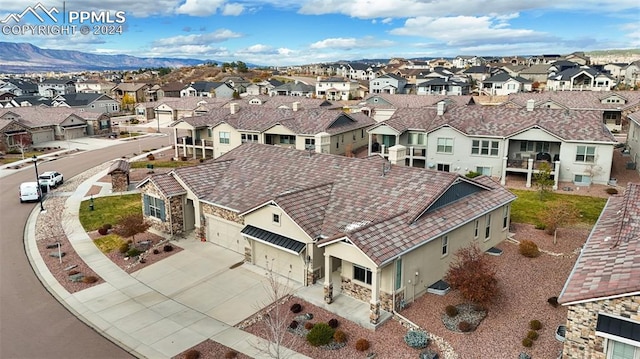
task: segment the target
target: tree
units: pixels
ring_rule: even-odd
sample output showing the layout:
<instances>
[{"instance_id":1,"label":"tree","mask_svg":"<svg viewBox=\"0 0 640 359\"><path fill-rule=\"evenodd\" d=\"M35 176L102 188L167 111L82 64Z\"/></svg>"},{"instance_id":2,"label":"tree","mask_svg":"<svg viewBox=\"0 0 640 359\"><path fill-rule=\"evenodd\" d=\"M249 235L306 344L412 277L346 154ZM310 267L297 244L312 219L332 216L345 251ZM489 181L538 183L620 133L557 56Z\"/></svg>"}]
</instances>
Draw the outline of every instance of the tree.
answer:
<instances>
[{"instance_id":1,"label":"tree","mask_svg":"<svg viewBox=\"0 0 640 359\"><path fill-rule=\"evenodd\" d=\"M246 64L244 62L240 61L238 61L237 64L237 70L242 73L244 73L248 72L248 68Z\"/></svg>"},{"instance_id":2,"label":"tree","mask_svg":"<svg viewBox=\"0 0 640 359\"><path fill-rule=\"evenodd\" d=\"M16 149L20 150L23 161L25 158L25 151L29 149L32 143L32 140L30 134L26 133L22 134L16 135L13 138L14 142L13 147L18 148Z\"/></svg>"},{"instance_id":3,"label":"tree","mask_svg":"<svg viewBox=\"0 0 640 359\"><path fill-rule=\"evenodd\" d=\"M496 272L491 266L484 254L475 243L467 247L462 248L455 253L455 259L451 264L444 278L454 290L460 290L463 298L474 303L485 306L492 303L496 297L498 292L497 280L495 276Z\"/></svg>"},{"instance_id":4,"label":"tree","mask_svg":"<svg viewBox=\"0 0 640 359\"><path fill-rule=\"evenodd\" d=\"M533 175L537 189L538 188L540 198L541 202L550 190L550 188L554 185L554 181L551 177L551 165L546 162L542 162L538 167L538 172Z\"/></svg>"},{"instance_id":5,"label":"tree","mask_svg":"<svg viewBox=\"0 0 640 359\"><path fill-rule=\"evenodd\" d=\"M135 213L121 217L118 223L114 228L114 232L120 236L126 238L131 237L135 244L135 235L143 233L147 231L151 226L151 224L145 220L142 214Z\"/></svg>"},{"instance_id":6,"label":"tree","mask_svg":"<svg viewBox=\"0 0 640 359\"><path fill-rule=\"evenodd\" d=\"M542 224L544 224L546 233L554 235L553 243L556 244L557 236L557 230L558 228L570 225L576 222L580 215L578 210L573 203L565 201L556 201L548 204L547 209L540 214Z\"/></svg>"},{"instance_id":7,"label":"tree","mask_svg":"<svg viewBox=\"0 0 640 359\"><path fill-rule=\"evenodd\" d=\"M135 100L132 96L127 93L125 93L122 98L121 103L122 101L122 108L130 109L130 105L135 104Z\"/></svg>"}]
</instances>

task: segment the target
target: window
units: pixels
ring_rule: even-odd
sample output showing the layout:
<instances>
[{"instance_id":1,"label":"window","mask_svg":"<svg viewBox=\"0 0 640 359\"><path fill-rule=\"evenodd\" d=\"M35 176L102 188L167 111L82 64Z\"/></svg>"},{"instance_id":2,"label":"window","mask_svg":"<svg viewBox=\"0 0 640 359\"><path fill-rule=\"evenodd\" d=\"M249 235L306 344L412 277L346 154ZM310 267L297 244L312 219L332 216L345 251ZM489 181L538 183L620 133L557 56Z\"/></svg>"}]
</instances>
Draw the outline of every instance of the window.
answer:
<instances>
[{"instance_id":1,"label":"window","mask_svg":"<svg viewBox=\"0 0 640 359\"><path fill-rule=\"evenodd\" d=\"M272 222L275 224L280 224L280 216L281 215L273 213L275 214L272 214Z\"/></svg>"},{"instance_id":2,"label":"window","mask_svg":"<svg viewBox=\"0 0 640 359\"><path fill-rule=\"evenodd\" d=\"M219 135L219 142L222 144L229 144L230 142L230 133L228 132L220 132Z\"/></svg>"},{"instance_id":3,"label":"window","mask_svg":"<svg viewBox=\"0 0 640 359\"><path fill-rule=\"evenodd\" d=\"M166 219L165 214L165 205L163 200L155 197L150 196L146 194L143 197L144 211L144 215L147 216L154 217L163 221L167 220Z\"/></svg>"},{"instance_id":4,"label":"window","mask_svg":"<svg viewBox=\"0 0 640 359\"><path fill-rule=\"evenodd\" d=\"M306 138L305 141L305 149L309 150L311 149L315 149L315 139L313 138Z\"/></svg>"},{"instance_id":5,"label":"window","mask_svg":"<svg viewBox=\"0 0 640 359\"><path fill-rule=\"evenodd\" d=\"M437 152L440 153L453 153L453 139L451 138L438 138L437 141Z\"/></svg>"},{"instance_id":6,"label":"window","mask_svg":"<svg viewBox=\"0 0 640 359\"><path fill-rule=\"evenodd\" d=\"M450 164L437 163L437 170L440 171L446 172L450 172Z\"/></svg>"},{"instance_id":7,"label":"window","mask_svg":"<svg viewBox=\"0 0 640 359\"><path fill-rule=\"evenodd\" d=\"M591 163L595 161L595 146L577 146L576 158L576 162L589 162Z\"/></svg>"},{"instance_id":8,"label":"window","mask_svg":"<svg viewBox=\"0 0 640 359\"><path fill-rule=\"evenodd\" d=\"M476 172L482 174L482 175L491 176L491 167L487 167L480 166L476 167Z\"/></svg>"},{"instance_id":9,"label":"window","mask_svg":"<svg viewBox=\"0 0 640 359\"><path fill-rule=\"evenodd\" d=\"M490 238L491 232L490 234L491 224L491 215L489 214L488 213L485 217L485 240L487 240Z\"/></svg>"},{"instance_id":10,"label":"window","mask_svg":"<svg viewBox=\"0 0 640 359\"><path fill-rule=\"evenodd\" d=\"M210 138L212 137L212 130L213 129L209 128L207 130L207 137Z\"/></svg>"},{"instance_id":11,"label":"window","mask_svg":"<svg viewBox=\"0 0 640 359\"><path fill-rule=\"evenodd\" d=\"M575 175L574 176L574 183L576 184L589 185L591 182L591 177L587 175L577 174Z\"/></svg>"},{"instance_id":12,"label":"window","mask_svg":"<svg viewBox=\"0 0 640 359\"><path fill-rule=\"evenodd\" d=\"M441 241L442 247L442 256L446 256L448 253L448 236L444 235L446 236L443 236Z\"/></svg>"},{"instance_id":13,"label":"window","mask_svg":"<svg viewBox=\"0 0 640 359\"><path fill-rule=\"evenodd\" d=\"M370 269L354 264L353 267L353 279L370 285L372 284L372 273Z\"/></svg>"},{"instance_id":14,"label":"window","mask_svg":"<svg viewBox=\"0 0 640 359\"><path fill-rule=\"evenodd\" d=\"M411 145L425 145L426 141L425 140L425 135L424 133L410 132L408 135L408 144Z\"/></svg>"},{"instance_id":15,"label":"window","mask_svg":"<svg viewBox=\"0 0 640 359\"><path fill-rule=\"evenodd\" d=\"M400 257L396 262L395 284L395 290L399 290L402 286L402 260Z\"/></svg>"},{"instance_id":16,"label":"window","mask_svg":"<svg viewBox=\"0 0 640 359\"><path fill-rule=\"evenodd\" d=\"M479 236L479 219L476 219L474 222L474 239L477 239Z\"/></svg>"},{"instance_id":17,"label":"window","mask_svg":"<svg viewBox=\"0 0 640 359\"><path fill-rule=\"evenodd\" d=\"M258 135L256 134L241 134L241 139L242 143L248 142L252 142L257 143L258 141Z\"/></svg>"},{"instance_id":18,"label":"window","mask_svg":"<svg viewBox=\"0 0 640 359\"><path fill-rule=\"evenodd\" d=\"M364 138L364 129L361 129L361 138Z\"/></svg>"},{"instance_id":19,"label":"window","mask_svg":"<svg viewBox=\"0 0 640 359\"><path fill-rule=\"evenodd\" d=\"M295 136L291 135L280 135L279 138L280 144L295 144Z\"/></svg>"},{"instance_id":20,"label":"window","mask_svg":"<svg viewBox=\"0 0 640 359\"><path fill-rule=\"evenodd\" d=\"M471 153L477 155L483 155L498 156L499 145L499 141L481 140L472 140L472 149Z\"/></svg>"},{"instance_id":21,"label":"window","mask_svg":"<svg viewBox=\"0 0 640 359\"><path fill-rule=\"evenodd\" d=\"M640 357L640 352L637 347L611 339L607 339L607 359L636 359Z\"/></svg>"},{"instance_id":22,"label":"window","mask_svg":"<svg viewBox=\"0 0 640 359\"><path fill-rule=\"evenodd\" d=\"M509 213L509 206L504 206L503 209L503 229L506 229L508 225Z\"/></svg>"}]
</instances>

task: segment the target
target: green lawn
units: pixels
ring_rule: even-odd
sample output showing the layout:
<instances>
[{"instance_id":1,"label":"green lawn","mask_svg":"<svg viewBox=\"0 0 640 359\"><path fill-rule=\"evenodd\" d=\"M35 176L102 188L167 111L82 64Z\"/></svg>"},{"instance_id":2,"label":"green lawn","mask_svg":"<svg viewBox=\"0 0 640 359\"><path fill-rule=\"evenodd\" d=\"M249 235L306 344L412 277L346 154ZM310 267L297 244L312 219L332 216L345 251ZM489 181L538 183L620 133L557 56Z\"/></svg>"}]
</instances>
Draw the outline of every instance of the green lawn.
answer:
<instances>
[{"instance_id":1,"label":"green lawn","mask_svg":"<svg viewBox=\"0 0 640 359\"><path fill-rule=\"evenodd\" d=\"M518 190L511 190L518 198L513 203L511 209L511 221L518 223L538 224L539 213L546 210L546 206L550 203L560 201L569 202L573 203L580 213L581 217L579 222L591 225L595 224L600 214L606 203L607 198L592 197L576 195L553 193L549 193L545 195L545 200L541 202L538 191Z\"/></svg>"},{"instance_id":2,"label":"green lawn","mask_svg":"<svg viewBox=\"0 0 640 359\"><path fill-rule=\"evenodd\" d=\"M80 221L86 231L90 231L97 230L105 224L117 225L116 224L122 216L142 212L142 203L140 194L128 194L130 195L112 196L94 198L94 210L90 211L90 200L86 200L81 203L79 214Z\"/></svg>"},{"instance_id":3,"label":"green lawn","mask_svg":"<svg viewBox=\"0 0 640 359\"><path fill-rule=\"evenodd\" d=\"M94 240L94 244L104 253L108 253L115 249L119 249L122 244L125 243L124 239L116 234L108 234Z\"/></svg>"}]
</instances>

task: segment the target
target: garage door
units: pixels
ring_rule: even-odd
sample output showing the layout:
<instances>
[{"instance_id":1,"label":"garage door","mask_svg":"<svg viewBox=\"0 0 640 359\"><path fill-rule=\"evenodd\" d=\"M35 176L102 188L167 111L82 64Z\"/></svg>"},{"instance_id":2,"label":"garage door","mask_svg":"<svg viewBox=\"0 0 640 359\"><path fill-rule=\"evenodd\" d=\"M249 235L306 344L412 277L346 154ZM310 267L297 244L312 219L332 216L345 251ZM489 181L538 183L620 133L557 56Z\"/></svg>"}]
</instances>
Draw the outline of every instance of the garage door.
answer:
<instances>
[{"instance_id":1,"label":"garage door","mask_svg":"<svg viewBox=\"0 0 640 359\"><path fill-rule=\"evenodd\" d=\"M299 282L303 282L303 265L301 257L260 242L255 241L254 248L255 264L266 269L267 262L275 273L289 278L292 280Z\"/></svg>"},{"instance_id":2,"label":"garage door","mask_svg":"<svg viewBox=\"0 0 640 359\"><path fill-rule=\"evenodd\" d=\"M85 137L85 128L73 128L69 129L65 129L64 134L65 132L65 139L68 140Z\"/></svg>"},{"instance_id":3,"label":"garage door","mask_svg":"<svg viewBox=\"0 0 640 359\"><path fill-rule=\"evenodd\" d=\"M246 241L240 232L242 230L243 226L234 222L228 221L215 217L207 216L207 240L223 247L234 251L243 254Z\"/></svg>"},{"instance_id":4,"label":"garage door","mask_svg":"<svg viewBox=\"0 0 640 359\"><path fill-rule=\"evenodd\" d=\"M50 131L46 131L32 132L32 142L36 145L45 142L53 141L54 140L53 131L49 130Z\"/></svg>"},{"instance_id":5,"label":"garage door","mask_svg":"<svg viewBox=\"0 0 640 359\"><path fill-rule=\"evenodd\" d=\"M162 111L157 111L156 114L160 122L173 121L173 114L172 112Z\"/></svg>"}]
</instances>

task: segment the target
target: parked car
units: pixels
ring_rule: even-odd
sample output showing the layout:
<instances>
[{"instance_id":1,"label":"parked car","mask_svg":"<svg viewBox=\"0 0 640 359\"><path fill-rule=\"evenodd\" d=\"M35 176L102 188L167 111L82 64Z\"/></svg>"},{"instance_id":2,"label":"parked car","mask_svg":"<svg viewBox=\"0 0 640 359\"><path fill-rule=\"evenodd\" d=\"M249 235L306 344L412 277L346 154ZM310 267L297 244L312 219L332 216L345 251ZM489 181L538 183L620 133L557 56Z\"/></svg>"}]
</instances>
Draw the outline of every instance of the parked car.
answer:
<instances>
[{"instance_id":1,"label":"parked car","mask_svg":"<svg viewBox=\"0 0 640 359\"><path fill-rule=\"evenodd\" d=\"M41 174L38 178L40 185L42 186L44 185L52 188L56 187L61 184L63 184L64 180L63 175L56 171L49 171Z\"/></svg>"},{"instance_id":2,"label":"parked car","mask_svg":"<svg viewBox=\"0 0 640 359\"><path fill-rule=\"evenodd\" d=\"M25 182L20 184L19 191L19 197L21 203L32 201L38 201L40 198L41 191L39 191L38 184L35 182Z\"/></svg>"}]
</instances>

